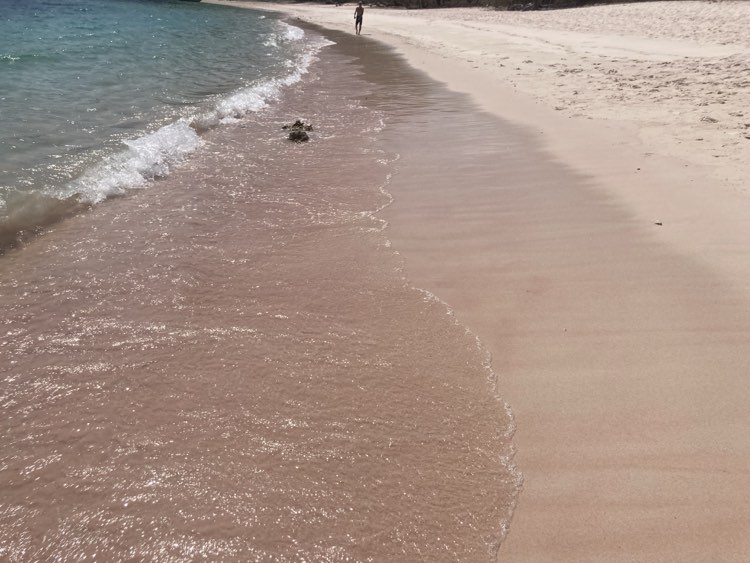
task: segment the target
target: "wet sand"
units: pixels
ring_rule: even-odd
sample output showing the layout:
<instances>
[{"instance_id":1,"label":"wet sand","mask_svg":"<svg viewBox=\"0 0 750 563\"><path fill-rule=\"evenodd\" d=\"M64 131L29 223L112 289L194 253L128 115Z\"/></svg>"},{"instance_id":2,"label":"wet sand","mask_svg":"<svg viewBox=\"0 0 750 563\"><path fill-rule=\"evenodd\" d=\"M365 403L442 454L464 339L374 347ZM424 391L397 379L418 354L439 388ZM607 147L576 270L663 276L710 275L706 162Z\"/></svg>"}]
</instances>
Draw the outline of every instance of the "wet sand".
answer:
<instances>
[{"instance_id":1,"label":"wet sand","mask_svg":"<svg viewBox=\"0 0 750 563\"><path fill-rule=\"evenodd\" d=\"M509 134L505 149L495 154L468 148L455 140L467 138L466 131L448 128L438 115L419 139L391 136L393 146L411 147L392 186L396 202L385 211L392 243L404 256L409 279L441 296L490 349L502 392L511 403L518 427L514 440L524 485L508 536L500 551L499 561L726 560L741 561L747 551L747 473L748 373L750 314L748 296L701 263L673 252L599 189L599 184L540 152L528 134L508 124L495 135ZM472 147L481 146L481 128L476 129ZM450 152L440 151L444 137L452 140Z\"/></svg>"},{"instance_id":2,"label":"wet sand","mask_svg":"<svg viewBox=\"0 0 750 563\"><path fill-rule=\"evenodd\" d=\"M660 33L703 27L686 25L692 16L678 11L708 8L708 2L673 2L577 10L579 36L565 38L564 11L542 26L530 13L515 31L493 25L491 13L444 10L424 14L368 10L362 32L394 45L410 62L504 120L454 127L439 114L426 116L419 127L386 128L386 145L403 153L391 189L396 201L384 212L392 245L404 256L407 278L444 299L491 351L501 394L509 400L517 421L517 461L524 474L524 488L498 559L508 561L745 561L750 550L750 441L750 392L746 381L750 370L749 205L743 180L748 163L739 137L723 144L728 156L707 156L722 148L722 133L700 148L681 139L681 130L709 140L703 131L711 121L670 121L663 116L678 115L684 96L652 92L651 113L638 112L639 96L610 101L595 88L579 91L582 100L571 113L546 101L558 95L557 76L523 71L540 46L562 43L566 54L544 55L572 70L585 58L572 47L587 38L622 47L622 28L637 38L638 57L598 50L615 74L649 66L651 47L638 39L639 21L654 21L661 4L667 5ZM350 28L349 7L275 6L288 14L338 29ZM697 52L679 54L674 44L659 55L675 61L675 75L705 63ZM746 94L745 86L736 83L720 105L734 104ZM739 54L714 48L705 55L721 65ZM686 40L674 32L677 46L715 40L694 34ZM477 47L479 39L502 36L510 55L492 43ZM529 57L507 68L500 61L505 57ZM743 10L742 3L730 2L730 10Z\"/></svg>"}]
</instances>

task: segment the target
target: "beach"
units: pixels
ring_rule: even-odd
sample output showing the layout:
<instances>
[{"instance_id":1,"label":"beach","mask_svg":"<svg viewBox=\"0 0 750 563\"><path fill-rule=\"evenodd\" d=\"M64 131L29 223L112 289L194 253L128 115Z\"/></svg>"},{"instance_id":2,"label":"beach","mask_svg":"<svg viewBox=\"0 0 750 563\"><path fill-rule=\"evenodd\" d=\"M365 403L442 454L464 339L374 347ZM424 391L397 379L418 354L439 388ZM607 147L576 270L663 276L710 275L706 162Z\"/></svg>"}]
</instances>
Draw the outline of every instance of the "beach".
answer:
<instances>
[{"instance_id":1,"label":"beach","mask_svg":"<svg viewBox=\"0 0 750 563\"><path fill-rule=\"evenodd\" d=\"M119 3L38 0L13 4L14 16L2 22L0 69L6 75L0 176L0 560L296 561L745 561L750 550L750 223L749 158L750 46L744 28L750 9L744 2L650 2L532 13L477 9L391 10L366 6L361 37L354 34L354 6L257 3L240 1ZM309 142L288 138L299 119Z\"/></svg>"},{"instance_id":2,"label":"beach","mask_svg":"<svg viewBox=\"0 0 750 563\"><path fill-rule=\"evenodd\" d=\"M395 201L380 214L388 221L387 236L404 261L404 272L411 283L437 295L490 352L500 395L507 400L515 416L515 461L525 477L499 561L744 561L750 551L749 392L746 380L750 365L750 201L746 181L748 169L748 43L739 21L747 21L750 7L741 2L654 2L532 13L507 13L473 9L402 11L366 8L362 35L394 47L410 65L466 97L466 103L487 114L486 125L460 128L437 114L415 126L385 128L384 143L402 155L389 187ZM249 4L331 29L352 31L352 7L263 4Z\"/></svg>"}]
</instances>

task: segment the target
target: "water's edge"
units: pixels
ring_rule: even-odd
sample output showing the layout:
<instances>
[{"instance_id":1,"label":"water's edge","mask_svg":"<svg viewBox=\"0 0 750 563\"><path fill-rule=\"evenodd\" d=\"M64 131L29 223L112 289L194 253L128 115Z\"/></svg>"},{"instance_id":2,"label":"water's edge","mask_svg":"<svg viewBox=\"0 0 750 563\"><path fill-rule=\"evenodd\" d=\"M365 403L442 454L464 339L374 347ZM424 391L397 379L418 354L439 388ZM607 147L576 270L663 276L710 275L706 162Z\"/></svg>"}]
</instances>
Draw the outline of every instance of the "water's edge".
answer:
<instances>
[{"instance_id":1,"label":"water's edge","mask_svg":"<svg viewBox=\"0 0 750 563\"><path fill-rule=\"evenodd\" d=\"M488 353L437 296L410 283L403 260L387 239L387 224L378 216L393 200L389 182L414 164L406 150L397 155L382 133L416 130L431 111L450 117L463 103L407 67L381 44L309 28L336 41L311 64L309 74L265 110L204 134L202 148L148 190L131 192L60 223L0 261L0 316L6 336L0 340L3 409L7 414L7 430L0 438L0 490L8 491L0 517L5 557L15 561L49 556L118 558L122 556L178 560L189 556L291 559L340 557L494 559L510 522L522 479L513 461L513 414L502 399ZM314 124L313 141L300 146L287 142L279 126L298 118ZM59 518L51 523L42 508L53 498Z\"/></svg>"}]
</instances>

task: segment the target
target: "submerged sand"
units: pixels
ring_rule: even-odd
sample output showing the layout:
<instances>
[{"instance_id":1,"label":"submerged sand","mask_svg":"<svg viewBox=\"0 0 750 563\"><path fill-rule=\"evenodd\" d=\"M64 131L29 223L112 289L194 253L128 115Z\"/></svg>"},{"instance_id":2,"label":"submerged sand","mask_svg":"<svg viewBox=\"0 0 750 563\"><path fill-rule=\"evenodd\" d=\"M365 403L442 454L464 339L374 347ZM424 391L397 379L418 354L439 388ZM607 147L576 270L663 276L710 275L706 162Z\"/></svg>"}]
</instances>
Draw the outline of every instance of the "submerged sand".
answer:
<instances>
[{"instance_id":1,"label":"submerged sand","mask_svg":"<svg viewBox=\"0 0 750 563\"><path fill-rule=\"evenodd\" d=\"M458 95L446 95L427 106L413 106L411 93L429 94L432 84L374 41L358 56L354 37L339 34L299 83L262 111L205 133L201 149L170 175L129 196L114 199L62 223L0 260L0 397L4 424L0 433L0 561L192 561L490 560L507 528L519 485L510 442L514 424L505 405L497 396L486 353L440 300L406 282L401 259L384 236L384 221L374 213L391 200L384 190L395 156L380 145L384 119L407 129L424 114L467 115ZM282 126L297 118L314 125L309 144L290 143ZM362 67L382 70L363 79Z\"/></svg>"},{"instance_id":2,"label":"submerged sand","mask_svg":"<svg viewBox=\"0 0 750 563\"><path fill-rule=\"evenodd\" d=\"M385 211L391 242L403 255L409 280L443 298L492 353L500 391L513 407L518 427L514 440L526 482L499 559L510 561L744 561L750 551L750 390L747 384L750 362L750 197L746 183L750 142L750 47L743 23L750 19L750 6L742 2L658 2L535 13L511 13L464 9L409 12L367 9L362 34L395 46L411 63L506 121L515 150L494 155L445 134L438 115L416 139L385 132L386 142L403 154L399 173L390 185L396 202ZM352 7L273 5L273 9L331 28L350 29ZM492 159L505 163L503 174L488 178L483 168Z\"/></svg>"}]
</instances>

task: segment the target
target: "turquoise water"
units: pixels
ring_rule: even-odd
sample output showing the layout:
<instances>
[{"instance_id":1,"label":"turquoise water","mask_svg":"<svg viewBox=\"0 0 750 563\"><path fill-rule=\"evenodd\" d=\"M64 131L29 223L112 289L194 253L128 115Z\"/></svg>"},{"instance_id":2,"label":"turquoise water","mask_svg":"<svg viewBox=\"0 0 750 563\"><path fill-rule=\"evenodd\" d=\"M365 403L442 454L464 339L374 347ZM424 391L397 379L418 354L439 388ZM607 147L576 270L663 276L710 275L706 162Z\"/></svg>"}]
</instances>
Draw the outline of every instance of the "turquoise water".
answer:
<instances>
[{"instance_id":1,"label":"turquoise water","mask_svg":"<svg viewBox=\"0 0 750 563\"><path fill-rule=\"evenodd\" d=\"M0 238L16 237L17 233L47 223L70 207L70 203L92 205L164 175L201 144L200 133L261 108L278 96L284 86L299 80L317 46L310 44L301 30L252 11L182 1L111 0L0 0Z\"/></svg>"}]
</instances>

